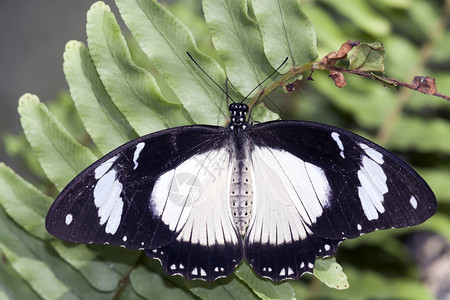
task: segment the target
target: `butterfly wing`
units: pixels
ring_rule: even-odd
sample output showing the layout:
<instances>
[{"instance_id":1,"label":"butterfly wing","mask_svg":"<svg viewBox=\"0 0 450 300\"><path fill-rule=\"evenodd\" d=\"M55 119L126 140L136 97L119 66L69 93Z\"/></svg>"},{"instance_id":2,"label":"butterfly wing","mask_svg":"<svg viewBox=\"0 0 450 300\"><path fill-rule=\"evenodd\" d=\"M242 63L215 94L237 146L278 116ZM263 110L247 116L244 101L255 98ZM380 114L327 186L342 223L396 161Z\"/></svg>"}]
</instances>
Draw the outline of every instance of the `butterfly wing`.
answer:
<instances>
[{"instance_id":1,"label":"butterfly wing","mask_svg":"<svg viewBox=\"0 0 450 300\"><path fill-rule=\"evenodd\" d=\"M259 274L277 280L289 278L297 278L305 272L311 272L315 256L326 256L334 254L340 241L347 238L353 238L378 229L407 227L421 223L434 214L437 205L435 197L428 185L414 170L396 156L379 146L357 135L345 130L321 124L296 121L276 121L255 125L250 132L252 143L251 157L256 195L254 199L254 210L245 241L245 256Z\"/></svg>"},{"instance_id":2,"label":"butterfly wing","mask_svg":"<svg viewBox=\"0 0 450 300\"><path fill-rule=\"evenodd\" d=\"M113 244L132 249L146 249L148 254L161 260L164 268L171 274L180 273L189 278L202 278L207 279L230 274L242 259L242 243L234 227L228 202L225 182L228 178L230 156L226 144L229 135L223 127L205 126L187 126L165 130L136 139L114 150L89 167L72 180L56 199L50 209L46 219L46 229L53 235L63 240L79 243ZM204 254L206 248L213 249L209 260ZM220 256L225 257L223 265L216 264ZM189 259L185 261L181 256L189 254ZM170 256L163 256L166 248ZM216 266L219 271L214 273ZM160 249L154 252L150 249Z\"/></svg>"},{"instance_id":3,"label":"butterfly wing","mask_svg":"<svg viewBox=\"0 0 450 300\"><path fill-rule=\"evenodd\" d=\"M322 187L324 178L321 176L319 168L306 164L294 156L272 148L255 146L252 152L251 159L254 189L253 200L254 209L245 240L245 257L259 275L270 278L275 281L298 278L305 272L312 272L316 256L330 256L336 252L339 241L331 240L317 236L311 231L310 225L320 209L320 204L326 192Z\"/></svg>"},{"instance_id":4,"label":"butterfly wing","mask_svg":"<svg viewBox=\"0 0 450 300\"><path fill-rule=\"evenodd\" d=\"M170 274L180 274L189 279L203 279L209 281L230 275L243 258L242 241L233 223L229 198L229 184L232 167L232 157L229 149L223 147L218 150L214 149L203 154L195 156L159 178L154 190L157 199L174 198L173 191L173 182L179 178L187 181L192 180L184 190L179 190L179 199L175 198L173 202L189 203L190 209L190 214L182 215L183 225L175 241L163 247L146 251L147 255L160 260L166 272Z\"/></svg>"}]
</instances>

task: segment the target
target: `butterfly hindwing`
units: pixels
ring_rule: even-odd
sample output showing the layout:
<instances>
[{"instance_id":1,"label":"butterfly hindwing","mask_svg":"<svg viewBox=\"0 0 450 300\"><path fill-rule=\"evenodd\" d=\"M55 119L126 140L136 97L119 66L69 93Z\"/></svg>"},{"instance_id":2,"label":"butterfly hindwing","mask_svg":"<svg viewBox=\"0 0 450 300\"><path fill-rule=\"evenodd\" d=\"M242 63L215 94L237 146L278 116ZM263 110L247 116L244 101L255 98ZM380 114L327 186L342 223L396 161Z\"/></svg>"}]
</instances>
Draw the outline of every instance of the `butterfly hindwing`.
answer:
<instances>
[{"instance_id":1,"label":"butterfly hindwing","mask_svg":"<svg viewBox=\"0 0 450 300\"><path fill-rule=\"evenodd\" d=\"M253 127L250 132L256 153L263 151L272 153L273 159L272 164L280 169L277 173L290 183L283 181L293 195L290 199L307 199L298 201L297 207L304 206L304 212L307 216L302 219L313 234L326 239L339 240L347 238L353 238L378 229L399 228L415 225L423 222L436 212L436 199L426 182L410 167L397 157L383 148L357 135L342 129L321 124L297 121L280 121L258 124Z\"/></svg>"}]
</instances>

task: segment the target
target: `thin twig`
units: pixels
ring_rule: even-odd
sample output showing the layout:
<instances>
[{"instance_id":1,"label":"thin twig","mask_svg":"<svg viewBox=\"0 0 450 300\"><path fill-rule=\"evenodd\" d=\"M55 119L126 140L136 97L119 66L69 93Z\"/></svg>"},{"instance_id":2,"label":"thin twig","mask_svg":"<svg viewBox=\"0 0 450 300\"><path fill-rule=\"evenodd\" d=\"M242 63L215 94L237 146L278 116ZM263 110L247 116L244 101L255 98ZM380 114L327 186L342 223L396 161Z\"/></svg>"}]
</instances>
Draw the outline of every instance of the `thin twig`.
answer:
<instances>
[{"instance_id":1,"label":"thin twig","mask_svg":"<svg viewBox=\"0 0 450 300\"><path fill-rule=\"evenodd\" d=\"M347 73L357 75L363 77L369 78L380 81L390 84L394 86L399 86L403 87L420 92L422 92L414 88L412 84L400 81L396 79L382 76L380 75L375 75L369 72L365 72L360 70L354 70L342 68L334 67L330 67L324 64L316 63L313 66L313 70L332 70L343 73ZM436 93L431 95L433 96L440 97L450 102L450 96L445 95L440 93Z\"/></svg>"}]
</instances>

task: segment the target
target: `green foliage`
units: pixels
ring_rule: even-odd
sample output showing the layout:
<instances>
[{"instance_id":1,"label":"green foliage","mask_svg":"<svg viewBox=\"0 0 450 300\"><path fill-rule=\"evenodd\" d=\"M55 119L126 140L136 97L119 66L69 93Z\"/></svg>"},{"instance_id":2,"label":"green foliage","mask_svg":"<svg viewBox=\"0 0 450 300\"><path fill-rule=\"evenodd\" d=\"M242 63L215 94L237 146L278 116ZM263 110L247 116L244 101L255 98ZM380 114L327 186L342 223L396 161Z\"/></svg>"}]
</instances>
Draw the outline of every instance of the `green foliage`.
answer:
<instances>
[{"instance_id":1,"label":"green foliage","mask_svg":"<svg viewBox=\"0 0 450 300\"><path fill-rule=\"evenodd\" d=\"M54 115L50 113L44 104L40 103L38 97L28 94L24 94L19 100L19 106L18 110L21 117L21 123L28 141L36 154L41 166L48 177L56 186L60 190L73 178L84 169L95 161L95 157L89 149L79 144L61 124Z\"/></svg>"},{"instance_id":2,"label":"green foliage","mask_svg":"<svg viewBox=\"0 0 450 300\"><path fill-rule=\"evenodd\" d=\"M102 153L106 153L137 136L133 129L125 119L123 115L114 104L105 89L86 48L81 42L75 41L71 41L67 43L64 55L64 70L70 89L71 94L78 113L91 138L98 147Z\"/></svg>"},{"instance_id":3,"label":"green foliage","mask_svg":"<svg viewBox=\"0 0 450 300\"><path fill-rule=\"evenodd\" d=\"M52 199L46 196L30 184L25 181L12 170L4 164L0 162L0 189L2 192L0 195L0 201L1 205L11 218L32 235L42 239L49 239L50 235L46 231L44 225L44 219L49 207L52 203Z\"/></svg>"},{"instance_id":4,"label":"green foliage","mask_svg":"<svg viewBox=\"0 0 450 300\"><path fill-rule=\"evenodd\" d=\"M300 2L294 1L287 1L283 3L269 0L270 1L253 1L252 3L256 19L257 19L262 37L264 42L264 51L273 68L277 68L285 56L291 59L280 70L281 73L286 73L290 67L303 65L309 63L317 58L316 39L314 27L302 10L300 6Z\"/></svg>"},{"instance_id":5,"label":"green foliage","mask_svg":"<svg viewBox=\"0 0 450 300\"><path fill-rule=\"evenodd\" d=\"M167 82L194 122L210 124L223 124L227 118L227 107L222 94L207 77L203 76L198 72L198 68L186 57L188 51L204 69L217 83L225 83L225 73L218 63L211 58L201 53L197 48L191 32L165 8L152 0L148 1L130 0L116 1L123 19L156 70L164 76Z\"/></svg>"},{"instance_id":6,"label":"green foliage","mask_svg":"<svg viewBox=\"0 0 450 300\"><path fill-rule=\"evenodd\" d=\"M235 272L236 276L248 285L252 289L254 293L262 299L291 299L295 298L295 293L292 286L287 282L283 282L275 284L260 277L255 275L254 271L247 263L243 263L237 268Z\"/></svg>"},{"instance_id":7,"label":"green foliage","mask_svg":"<svg viewBox=\"0 0 450 300\"><path fill-rule=\"evenodd\" d=\"M140 135L188 123L190 120L186 112L180 104L168 102L161 94L152 75L143 69L138 67L133 63L120 29L114 16L102 2L97 2L90 9L87 16L87 29L89 52L106 90L114 103Z\"/></svg>"},{"instance_id":8,"label":"green foliage","mask_svg":"<svg viewBox=\"0 0 450 300\"><path fill-rule=\"evenodd\" d=\"M341 266L337 263L335 257L324 259L317 259L315 263L314 270L314 275L327 285L329 287L341 290L343 289L347 289L348 287L347 277L343 271Z\"/></svg>"},{"instance_id":9,"label":"green foliage","mask_svg":"<svg viewBox=\"0 0 450 300\"><path fill-rule=\"evenodd\" d=\"M244 95L246 95L273 71L264 54L263 43L259 30L258 24L248 16L247 7L246 3L242 1L202 1L203 9L206 21L211 31L213 41L216 49L225 63L228 78L232 82L234 87ZM253 94L257 93L258 89Z\"/></svg>"},{"instance_id":10,"label":"green foliage","mask_svg":"<svg viewBox=\"0 0 450 300\"><path fill-rule=\"evenodd\" d=\"M26 138L10 136L4 141L10 152L24 157L31 170L44 184L38 183L50 197L31 185L4 164L0 164L0 253L3 258L0 268L0 299L145 299L183 299L187 298L218 299L242 298L251 299L354 299L383 298L432 299L418 280L404 247L396 237L419 228L441 233L449 242L450 223L448 216L450 197L450 167L449 163L450 107L445 101L409 91L386 89L380 82L346 75L347 87L337 89L324 72L317 71L313 74L314 82L303 83L302 92L287 96L276 90L267 100L270 107L275 106L283 118L306 119L344 127L381 142L418 168L435 192L441 205L441 211L424 224L413 229L380 232L342 243L338 258L344 262L343 268L332 258L318 260L313 274L299 280L276 284L256 276L246 263L242 264L231 277L208 283L167 276L156 261L148 259L139 251L131 251L111 246L73 245L52 238L44 229L45 216L56 190L60 190L77 174L101 155L137 136L174 126L198 123L224 125L228 117L225 95L186 57L187 50L213 79L225 89L225 77L231 81L231 97L241 100L288 56L288 63L279 71L284 75L294 65L306 64L336 49L348 39L383 43L386 56L386 75L408 81L413 75L430 74L435 77L440 91L450 95L450 80L448 47L449 35L438 25L446 20L440 9L440 1L353 1L312 0L299 2L264 0L249 2L234 0L203 0L201 6L195 1L178 2L167 8L152 0L116 0L121 16L132 33L126 40L108 6L101 2L93 4L87 15L88 47L77 41L68 41L64 54L64 70L74 105L64 95L48 108L35 96L27 94L19 99L19 111ZM364 271L348 253L364 256L367 248L394 256L401 266L396 274L380 270ZM351 67L380 72L383 66L379 44L360 46L350 58ZM261 106L251 115L258 121L274 120L279 116ZM369 59L361 62L359 52ZM369 256L374 263L382 258ZM80 118L74 119L74 106ZM335 290L349 286L344 292Z\"/></svg>"},{"instance_id":11,"label":"green foliage","mask_svg":"<svg viewBox=\"0 0 450 300\"><path fill-rule=\"evenodd\" d=\"M384 72L384 68L385 52L381 43L377 42L372 44L362 43L355 47L354 51L349 60L349 69L356 69L367 72Z\"/></svg>"}]
</instances>

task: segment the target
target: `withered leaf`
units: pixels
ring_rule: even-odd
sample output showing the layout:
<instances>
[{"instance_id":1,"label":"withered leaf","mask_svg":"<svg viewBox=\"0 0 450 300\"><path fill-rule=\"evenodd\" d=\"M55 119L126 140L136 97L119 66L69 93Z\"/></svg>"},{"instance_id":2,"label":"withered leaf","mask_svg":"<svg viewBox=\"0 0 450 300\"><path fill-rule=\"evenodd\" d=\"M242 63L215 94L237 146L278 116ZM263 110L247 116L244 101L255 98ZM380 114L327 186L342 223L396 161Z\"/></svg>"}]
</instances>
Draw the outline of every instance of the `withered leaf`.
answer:
<instances>
[{"instance_id":1,"label":"withered leaf","mask_svg":"<svg viewBox=\"0 0 450 300\"><path fill-rule=\"evenodd\" d=\"M382 43L378 42L373 43L361 43L355 47L353 52L349 60L349 69L354 70L358 70L366 72L378 72L383 73L384 69L385 51Z\"/></svg>"},{"instance_id":2,"label":"withered leaf","mask_svg":"<svg viewBox=\"0 0 450 300\"><path fill-rule=\"evenodd\" d=\"M335 70L330 70L330 74L329 77L331 77L337 87L341 88L345 86L346 84L346 82L343 73Z\"/></svg>"},{"instance_id":3,"label":"withered leaf","mask_svg":"<svg viewBox=\"0 0 450 300\"><path fill-rule=\"evenodd\" d=\"M427 76L415 76L412 82L412 87L413 89L425 94L432 95L436 94L437 90L435 79Z\"/></svg>"},{"instance_id":4,"label":"withered leaf","mask_svg":"<svg viewBox=\"0 0 450 300\"><path fill-rule=\"evenodd\" d=\"M360 42L358 41L350 41L350 40L345 43L341 45L340 49L337 51L332 52L328 54L322 59L321 63L324 64L334 65L338 60L346 58L348 53L352 50L352 48L360 44Z\"/></svg>"}]
</instances>

